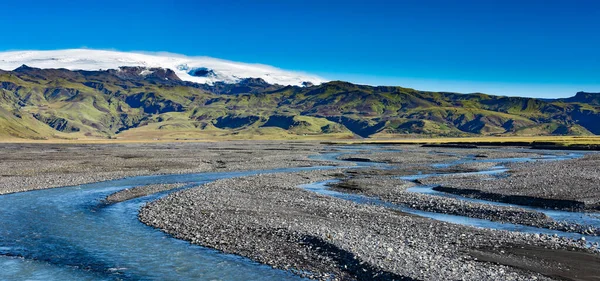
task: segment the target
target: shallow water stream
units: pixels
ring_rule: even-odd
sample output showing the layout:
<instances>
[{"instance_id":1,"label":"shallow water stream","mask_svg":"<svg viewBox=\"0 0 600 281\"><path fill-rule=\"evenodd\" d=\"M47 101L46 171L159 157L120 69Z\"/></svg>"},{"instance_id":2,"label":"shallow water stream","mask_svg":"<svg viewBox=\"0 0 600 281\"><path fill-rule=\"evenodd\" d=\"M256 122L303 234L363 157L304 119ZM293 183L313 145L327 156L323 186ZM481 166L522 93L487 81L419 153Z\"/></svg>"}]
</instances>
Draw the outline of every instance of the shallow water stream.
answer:
<instances>
[{"instance_id":1,"label":"shallow water stream","mask_svg":"<svg viewBox=\"0 0 600 281\"><path fill-rule=\"evenodd\" d=\"M515 224L498 222L482 219L423 211L383 201L377 198L356 194L343 193L330 189L329 185L338 180L329 180L304 185L300 187L314 192L363 204L371 204L399 210L408 213L441 221L458 224L491 229L554 235L575 239L585 238L589 245L596 243L600 244L600 237ZM402 176L398 178L410 181L436 176L471 175L484 175L489 176L489 180L499 177L506 176L507 169L501 164L540 161L555 161L579 158L584 155L577 153L570 153L562 154L558 151L548 152L539 157L503 158L490 159L486 158L478 158L473 155L467 156L460 159L446 163L432 164L433 168L445 168L468 163L499 163L495 167L475 172L434 173L430 174L419 173L412 175ZM600 228L600 216L596 213L562 211L503 203L478 199L437 191L430 185L418 185L407 189L407 191L435 196L448 197L466 201L499 206L516 207L540 212L555 220L584 225ZM371 167L390 168L391 165L383 163L367 163ZM329 160L333 161L330 155L325 157Z\"/></svg>"},{"instance_id":2,"label":"shallow water stream","mask_svg":"<svg viewBox=\"0 0 600 281\"><path fill-rule=\"evenodd\" d=\"M103 204L102 199L113 192L130 187L150 184L183 182L200 184L217 179L257 174L257 172L247 172L209 173L182 175L144 176L77 186L17 193L0 196L0 280L219 280L301 280L297 276L259 264L238 256L225 254L173 238L138 221L137 216L139 208L146 203L168 193L157 194L110 205ZM273 169L261 172L292 172L316 168Z\"/></svg>"}]
</instances>

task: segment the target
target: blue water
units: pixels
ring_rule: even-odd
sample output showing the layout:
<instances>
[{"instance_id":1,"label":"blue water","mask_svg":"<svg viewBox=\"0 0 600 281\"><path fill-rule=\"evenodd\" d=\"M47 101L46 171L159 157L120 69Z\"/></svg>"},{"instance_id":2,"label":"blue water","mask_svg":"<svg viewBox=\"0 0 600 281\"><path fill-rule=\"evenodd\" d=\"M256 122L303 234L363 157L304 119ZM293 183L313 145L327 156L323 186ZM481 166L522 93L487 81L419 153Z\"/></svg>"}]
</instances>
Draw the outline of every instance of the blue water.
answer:
<instances>
[{"instance_id":1,"label":"blue water","mask_svg":"<svg viewBox=\"0 0 600 281\"><path fill-rule=\"evenodd\" d=\"M0 274L0 280L212 280L299 280L300 278L287 272L271 268L234 255L230 255L175 239L138 221L137 214L142 205L167 193L157 194L110 205L103 204L102 199L113 192L130 187L149 184L182 182L200 184L217 179L257 174L258 171L248 172L212 173L181 175L147 176L84 185L11 194L0 196ZM261 172L283 172L316 169L308 168L277 169ZM317 167L324 169L333 167Z\"/></svg>"},{"instance_id":2,"label":"blue water","mask_svg":"<svg viewBox=\"0 0 600 281\"><path fill-rule=\"evenodd\" d=\"M107 195L123 189L141 185L184 182L191 186L198 185L218 179L251 175L262 173L293 172L308 170L337 168L329 166L318 167L286 168L262 171L188 174L178 175L142 176L83 185L10 194L0 196L0 280L191 280L300 280L301 278L285 271L273 269L239 256L226 254L173 238L138 221L137 216L139 208L149 202L173 191L169 191L110 205L101 202ZM324 160L335 159L340 153L333 153L315 157ZM362 167L378 164L360 163L354 167Z\"/></svg>"}]
</instances>

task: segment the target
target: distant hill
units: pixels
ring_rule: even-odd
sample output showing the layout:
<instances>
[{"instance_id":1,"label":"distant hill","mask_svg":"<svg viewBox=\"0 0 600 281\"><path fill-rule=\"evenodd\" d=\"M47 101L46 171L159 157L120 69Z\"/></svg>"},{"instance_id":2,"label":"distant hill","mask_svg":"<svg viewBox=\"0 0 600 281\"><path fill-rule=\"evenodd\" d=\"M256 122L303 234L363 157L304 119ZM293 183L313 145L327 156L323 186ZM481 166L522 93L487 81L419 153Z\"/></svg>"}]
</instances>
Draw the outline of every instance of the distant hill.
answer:
<instances>
[{"instance_id":1,"label":"distant hill","mask_svg":"<svg viewBox=\"0 0 600 281\"><path fill-rule=\"evenodd\" d=\"M0 71L0 137L37 139L54 138L113 138L136 139L166 138L175 139L237 138L242 139L269 138L363 138L405 136L554 135L583 135L600 134L600 93L578 93L573 98L550 100L486 95L420 91L408 88L383 86L375 87L336 81L316 85L294 86L272 85L259 78L246 78L235 83L217 82L208 85L181 80L173 70L161 68L129 67L100 71L73 71L65 69L42 69L22 66L12 71Z\"/></svg>"},{"instance_id":2,"label":"distant hill","mask_svg":"<svg viewBox=\"0 0 600 281\"><path fill-rule=\"evenodd\" d=\"M596 106L600 105L600 93L595 93L579 92L573 97L572 97L564 99L559 99L557 100L569 103L583 103L592 105Z\"/></svg>"}]
</instances>

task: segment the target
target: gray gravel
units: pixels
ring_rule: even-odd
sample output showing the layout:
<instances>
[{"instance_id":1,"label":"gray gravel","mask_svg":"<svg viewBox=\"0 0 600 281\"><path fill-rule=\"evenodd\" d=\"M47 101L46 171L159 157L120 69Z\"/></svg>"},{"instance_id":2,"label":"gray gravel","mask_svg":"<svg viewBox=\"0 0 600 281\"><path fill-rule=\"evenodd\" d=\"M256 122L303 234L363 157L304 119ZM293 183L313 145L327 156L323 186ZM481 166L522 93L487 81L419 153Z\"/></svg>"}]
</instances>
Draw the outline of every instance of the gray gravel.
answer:
<instances>
[{"instance_id":1,"label":"gray gravel","mask_svg":"<svg viewBox=\"0 0 600 281\"><path fill-rule=\"evenodd\" d=\"M109 195L105 198L105 202L111 204L121 202L140 197L146 196L152 194L158 193L164 191L175 189L186 185L182 183L177 183L175 184L160 184L141 186L131 188L127 188Z\"/></svg>"},{"instance_id":2,"label":"gray gravel","mask_svg":"<svg viewBox=\"0 0 600 281\"><path fill-rule=\"evenodd\" d=\"M425 280L545 280L550 279L531 270L526 271L492 262L480 262L471 253L476 250L490 252L486 249L512 248L529 245L550 249L578 249L583 252L590 251L585 249L582 243L543 235L531 235L471 228L417 217L381 207L362 205L339 199L324 196L300 189L296 185L323 180L337 176L340 172L334 171L322 172L310 172L266 175L220 180L195 188L175 193L149 204L141 209L139 217L142 222L158 228L179 238L226 252L241 255L278 268L288 269L298 273L325 280L399 280L404 277ZM524 255L523 258L535 264L542 259Z\"/></svg>"},{"instance_id":3,"label":"gray gravel","mask_svg":"<svg viewBox=\"0 0 600 281\"><path fill-rule=\"evenodd\" d=\"M460 175L428 178L422 181L427 184L436 184L456 189L455 193L461 190L480 191L463 195L479 198L514 203L522 203L527 202L536 203L535 198L548 199L543 202L537 202L551 208L559 208L572 209L583 208L600 210L600 154L590 154L580 159L561 161L544 161L528 163L513 163L508 165L510 171L507 177L491 181L483 180L486 176L474 175ZM560 201L573 201L572 203ZM454 190L444 190L450 192ZM553 200L557 200L553 205Z\"/></svg>"},{"instance_id":4,"label":"gray gravel","mask_svg":"<svg viewBox=\"0 0 600 281\"><path fill-rule=\"evenodd\" d=\"M338 165L338 163L311 160L307 156L317 154L325 148L321 144L309 142L300 143L292 142L238 142L202 143L161 143L139 144L0 144L0 194L26 191L30 190L82 184L142 175L177 174L222 171L236 171L279 168L284 167L303 167L323 165Z\"/></svg>"},{"instance_id":5,"label":"gray gravel","mask_svg":"<svg viewBox=\"0 0 600 281\"><path fill-rule=\"evenodd\" d=\"M381 176L363 177L351 177L332 185L333 189L344 192L358 193L377 198L387 202L406 206L413 209L437 213L456 215L489 220L499 222L516 224L583 234L588 235L600 235L600 229L590 226L556 221L540 212L513 207L498 206L473 202L457 199L423 194L412 192L408 192L406 189L415 185L414 183L388 177Z\"/></svg>"},{"instance_id":6,"label":"gray gravel","mask_svg":"<svg viewBox=\"0 0 600 281\"><path fill-rule=\"evenodd\" d=\"M426 165L438 163L446 163L461 159L468 156L478 158L512 158L535 157L540 157L544 152L513 149L480 148L476 149L437 148L429 148L407 145L401 145L397 146L385 146L380 149L398 150L400 151L381 151L367 148L359 150L357 154L339 157L339 159L344 160L350 158L360 158L374 162L381 162L404 167L412 165ZM487 164L479 163L474 165L489 165Z\"/></svg>"},{"instance_id":7,"label":"gray gravel","mask_svg":"<svg viewBox=\"0 0 600 281\"><path fill-rule=\"evenodd\" d=\"M358 153L351 155L338 157L341 160L347 160L354 161L358 159L365 159L362 161L379 162L397 165L420 165L425 164L446 162L459 159L460 158L452 154L440 154L425 150L421 148L411 147L402 147L403 152L376 152L378 151Z\"/></svg>"}]
</instances>

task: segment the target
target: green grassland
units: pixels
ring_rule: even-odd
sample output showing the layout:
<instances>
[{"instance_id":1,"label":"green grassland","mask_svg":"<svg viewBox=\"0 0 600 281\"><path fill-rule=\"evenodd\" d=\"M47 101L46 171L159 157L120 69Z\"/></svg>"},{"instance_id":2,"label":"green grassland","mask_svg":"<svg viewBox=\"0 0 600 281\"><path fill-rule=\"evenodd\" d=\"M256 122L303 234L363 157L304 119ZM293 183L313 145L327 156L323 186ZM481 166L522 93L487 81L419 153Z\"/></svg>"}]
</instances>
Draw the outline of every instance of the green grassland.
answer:
<instances>
[{"instance_id":1,"label":"green grassland","mask_svg":"<svg viewBox=\"0 0 600 281\"><path fill-rule=\"evenodd\" d=\"M223 91L236 85L203 85L158 77L124 77L114 71L72 71L61 69L39 69L22 67L14 71L0 71L0 140L118 140L122 141L157 140L291 139L342 140L360 139L379 140L399 139L482 138L527 138L556 139L562 136L579 136L583 138L570 137L570 141L597 141L594 137L586 138L600 133L600 94L579 93L573 98L554 100L497 96L482 94L463 94L421 91L399 87L375 87L336 81L309 87L269 85L255 79L234 89L246 89L247 92L228 94Z\"/></svg>"}]
</instances>

